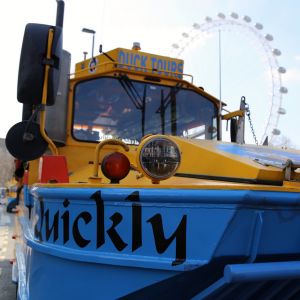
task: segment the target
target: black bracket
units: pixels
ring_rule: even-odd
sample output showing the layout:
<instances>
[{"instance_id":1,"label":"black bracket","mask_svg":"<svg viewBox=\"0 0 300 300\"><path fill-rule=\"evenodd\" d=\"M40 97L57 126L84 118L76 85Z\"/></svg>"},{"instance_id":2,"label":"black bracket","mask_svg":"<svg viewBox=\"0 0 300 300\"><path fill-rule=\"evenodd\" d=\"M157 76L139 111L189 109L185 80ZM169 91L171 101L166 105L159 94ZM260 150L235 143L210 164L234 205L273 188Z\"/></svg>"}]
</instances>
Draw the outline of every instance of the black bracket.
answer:
<instances>
[{"instance_id":1,"label":"black bracket","mask_svg":"<svg viewBox=\"0 0 300 300\"><path fill-rule=\"evenodd\" d=\"M54 67L55 64L54 59L50 58L52 59L44 58L43 59L42 64L45 65L49 65L50 67Z\"/></svg>"}]
</instances>

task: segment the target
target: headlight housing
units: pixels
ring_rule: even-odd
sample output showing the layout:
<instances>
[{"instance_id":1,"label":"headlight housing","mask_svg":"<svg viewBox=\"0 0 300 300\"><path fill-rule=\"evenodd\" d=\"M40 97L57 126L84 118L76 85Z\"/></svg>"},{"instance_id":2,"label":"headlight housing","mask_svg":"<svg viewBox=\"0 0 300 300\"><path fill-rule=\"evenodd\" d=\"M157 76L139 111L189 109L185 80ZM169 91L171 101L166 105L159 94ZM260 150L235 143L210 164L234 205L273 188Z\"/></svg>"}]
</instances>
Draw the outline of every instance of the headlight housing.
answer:
<instances>
[{"instance_id":1,"label":"headlight housing","mask_svg":"<svg viewBox=\"0 0 300 300\"><path fill-rule=\"evenodd\" d=\"M165 137L153 137L145 139L142 143L141 142L139 155L138 162L144 174L148 177L153 180L164 180L169 178L174 175L177 170L179 166L181 161L181 157L179 148L176 143L169 139Z\"/></svg>"}]
</instances>

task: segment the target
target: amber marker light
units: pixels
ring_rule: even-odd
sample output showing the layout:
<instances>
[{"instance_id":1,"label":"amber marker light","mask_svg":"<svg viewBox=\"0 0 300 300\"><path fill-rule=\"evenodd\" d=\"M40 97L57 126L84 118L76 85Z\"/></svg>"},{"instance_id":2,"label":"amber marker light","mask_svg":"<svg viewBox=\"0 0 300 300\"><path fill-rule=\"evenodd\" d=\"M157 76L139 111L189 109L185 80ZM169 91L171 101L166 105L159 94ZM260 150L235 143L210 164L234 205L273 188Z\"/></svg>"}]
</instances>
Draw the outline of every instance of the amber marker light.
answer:
<instances>
[{"instance_id":1,"label":"amber marker light","mask_svg":"<svg viewBox=\"0 0 300 300\"><path fill-rule=\"evenodd\" d=\"M101 164L101 169L104 176L111 180L111 183L119 183L119 181L125 178L128 174L130 170L130 163L128 157L123 154L119 152L116 152L108 154L103 158L103 160Z\"/></svg>"},{"instance_id":2,"label":"amber marker light","mask_svg":"<svg viewBox=\"0 0 300 300\"><path fill-rule=\"evenodd\" d=\"M179 148L175 142L170 139L165 137L156 136L154 137L146 138L141 144L139 153L138 164L143 171L144 174L155 182L162 180L168 179L175 174L179 166L181 161L181 157Z\"/></svg>"}]
</instances>

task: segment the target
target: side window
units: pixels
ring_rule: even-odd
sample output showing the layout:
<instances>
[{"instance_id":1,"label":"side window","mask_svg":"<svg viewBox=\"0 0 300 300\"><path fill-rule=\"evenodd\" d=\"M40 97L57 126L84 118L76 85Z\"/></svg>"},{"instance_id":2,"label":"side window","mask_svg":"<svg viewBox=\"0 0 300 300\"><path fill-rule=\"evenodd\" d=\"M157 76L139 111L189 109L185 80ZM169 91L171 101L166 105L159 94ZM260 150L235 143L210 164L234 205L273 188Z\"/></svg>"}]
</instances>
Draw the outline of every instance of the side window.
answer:
<instances>
[{"instance_id":1,"label":"side window","mask_svg":"<svg viewBox=\"0 0 300 300\"><path fill-rule=\"evenodd\" d=\"M178 134L185 137L195 139L217 139L217 107L209 100L193 91L189 90L180 90L177 97L178 101L178 120L180 125Z\"/></svg>"}]
</instances>

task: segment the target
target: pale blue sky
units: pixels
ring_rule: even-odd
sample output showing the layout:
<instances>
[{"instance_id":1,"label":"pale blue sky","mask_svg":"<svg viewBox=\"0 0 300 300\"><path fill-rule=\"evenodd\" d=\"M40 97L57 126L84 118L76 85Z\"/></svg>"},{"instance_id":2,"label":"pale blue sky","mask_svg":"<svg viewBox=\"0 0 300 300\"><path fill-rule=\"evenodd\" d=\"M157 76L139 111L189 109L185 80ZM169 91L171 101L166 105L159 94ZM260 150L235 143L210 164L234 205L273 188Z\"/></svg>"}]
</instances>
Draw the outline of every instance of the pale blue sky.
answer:
<instances>
[{"instance_id":1,"label":"pale blue sky","mask_svg":"<svg viewBox=\"0 0 300 300\"><path fill-rule=\"evenodd\" d=\"M219 12L223 12L228 17L233 10L241 16L246 15L252 17L252 24L259 22L264 25L263 33L271 33L274 37L273 46L283 52L277 61L288 70L283 76L283 84L290 92L283 97L283 105L288 114L280 118L279 128L284 136L288 137L300 149L300 141L297 128L300 109L300 28L297 21L300 8L300 2L289 0L284 1L249 0L245 1L229 0L207 0L163 1L153 0L149 1L133 0L124 1L94 0L65 0L64 48L72 53L72 64L83 57L82 52L91 50L91 37L81 32L81 28L85 27L97 30L95 52L101 42L105 51L118 47L131 48L133 41L140 41L143 51L166 55L170 54L172 44L181 38L181 33L190 30L194 22L202 24L206 16L216 17ZM267 64L263 62L264 53L256 49L255 41L245 37L243 32L222 32L223 81L222 90L223 99L228 101L230 109L238 108L240 96L246 96L250 105L255 129L260 138L268 113L268 94L270 90L268 83ZM1 31L2 42L1 53L3 69L1 73L2 98L0 102L0 137L4 137L10 127L21 119L21 106L16 99L17 76L20 50L25 24L31 22L53 24L55 20L56 0L28 0L19 2L8 1L2 6ZM186 73L193 73L196 85L200 85L216 96L219 95L217 38L216 33L203 44L195 42L183 53ZM254 143L247 123L247 143Z\"/></svg>"}]
</instances>

